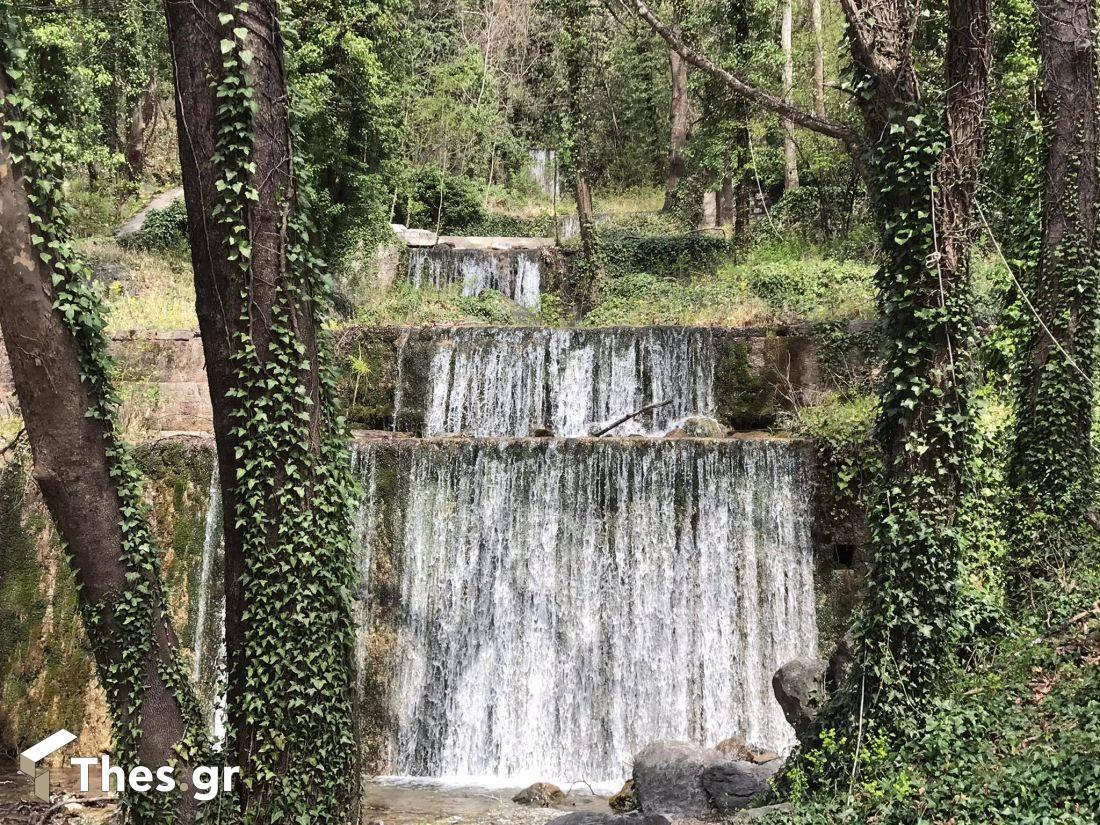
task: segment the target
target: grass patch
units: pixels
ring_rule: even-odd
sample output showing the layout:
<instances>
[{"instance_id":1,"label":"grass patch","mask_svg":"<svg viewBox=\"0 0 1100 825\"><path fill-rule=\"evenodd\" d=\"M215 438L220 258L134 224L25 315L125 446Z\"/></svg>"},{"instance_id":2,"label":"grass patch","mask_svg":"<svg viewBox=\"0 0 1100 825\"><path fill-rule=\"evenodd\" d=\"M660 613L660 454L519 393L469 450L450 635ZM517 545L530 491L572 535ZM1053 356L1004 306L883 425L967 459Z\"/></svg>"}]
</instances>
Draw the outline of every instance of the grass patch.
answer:
<instances>
[{"instance_id":1,"label":"grass patch","mask_svg":"<svg viewBox=\"0 0 1100 825\"><path fill-rule=\"evenodd\" d=\"M405 325L500 324L540 323L540 315L521 307L494 290L471 297L465 297L460 294L460 287L456 285L444 290L418 289L400 279L391 290L373 290L366 293L354 319L354 324L372 326Z\"/></svg>"},{"instance_id":2,"label":"grass patch","mask_svg":"<svg viewBox=\"0 0 1100 825\"><path fill-rule=\"evenodd\" d=\"M182 250L171 252L149 252L124 249L111 238L90 238L79 241L79 249L90 265L106 304L108 332L135 329L193 329L198 326L194 307L195 299L192 271L189 258Z\"/></svg>"},{"instance_id":3,"label":"grass patch","mask_svg":"<svg viewBox=\"0 0 1100 825\"><path fill-rule=\"evenodd\" d=\"M584 323L589 326L661 324L741 326L870 318L874 312L873 267L868 264L811 257L797 260L772 260L769 253L742 262L726 261L714 276L697 276L684 281L642 273L623 275L612 279L605 289L604 297L586 317Z\"/></svg>"}]
</instances>

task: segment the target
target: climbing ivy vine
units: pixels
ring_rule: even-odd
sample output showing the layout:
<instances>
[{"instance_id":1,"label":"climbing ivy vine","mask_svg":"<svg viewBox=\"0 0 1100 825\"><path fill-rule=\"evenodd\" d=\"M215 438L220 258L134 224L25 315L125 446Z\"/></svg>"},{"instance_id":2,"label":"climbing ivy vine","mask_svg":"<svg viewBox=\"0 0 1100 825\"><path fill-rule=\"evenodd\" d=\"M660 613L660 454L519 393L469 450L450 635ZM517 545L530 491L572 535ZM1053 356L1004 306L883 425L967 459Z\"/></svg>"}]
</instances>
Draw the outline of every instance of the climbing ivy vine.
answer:
<instances>
[{"instance_id":1,"label":"climbing ivy vine","mask_svg":"<svg viewBox=\"0 0 1100 825\"><path fill-rule=\"evenodd\" d=\"M98 610L81 600L82 618L93 651L113 724L115 764L130 767L140 763L139 746L142 737L143 703L150 660L155 658L159 676L177 701L185 724L184 736L173 750L178 765L204 764L209 758L209 744L184 666L177 656L163 661L153 646L157 633L171 635L165 610L166 599L161 574L161 558L150 532L147 509L143 503L141 476L128 446L122 438L118 416L119 400L112 383L112 363L106 352L105 322L101 302L93 290L90 273L71 245L63 188L66 147L51 118L31 96L18 91L26 73L26 51L20 44L18 23L10 9L0 8L0 59L11 89L0 107L4 140L10 148L12 161L22 174L30 209L31 238L37 258L51 270L55 308L76 343L81 379L88 388L92 406L86 414L101 424L106 454L120 507L122 539L121 556L127 585L112 605L114 625L104 623ZM182 801L179 792L122 795L122 821L152 825L177 822Z\"/></svg>"},{"instance_id":2,"label":"climbing ivy vine","mask_svg":"<svg viewBox=\"0 0 1100 825\"><path fill-rule=\"evenodd\" d=\"M955 519L968 448L971 415L965 391L968 368L965 354L972 336L965 268L953 274L958 282L946 289L938 271L941 251L935 223L936 174L946 143L940 114L916 104L894 110L887 131L870 155L884 260L878 274L881 310L890 343L885 362L877 436L884 458L882 481L871 513L873 560L867 602L856 629L861 645L861 667L871 691L873 716L888 727L897 727L932 694L953 662L957 625L960 542Z\"/></svg>"},{"instance_id":3,"label":"climbing ivy vine","mask_svg":"<svg viewBox=\"0 0 1100 825\"><path fill-rule=\"evenodd\" d=\"M312 249L307 187L299 176L287 202L283 273L275 278L275 298L263 317L254 317L253 287L265 274L253 270L251 239L251 205L259 200L254 159L256 105L252 84L253 53L249 49L248 2L220 15L222 59L215 163L220 199L212 212L226 234L226 257L235 267L243 312L231 341L234 388L229 392L231 435L236 446L235 519L241 538L242 674L231 692L230 720L239 719L244 728L229 735L248 738L241 749L244 792L237 811L245 823L341 823L347 821L358 785L352 703L354 627L350 602L354 576L350 544L351 473L345 422L334 413L335 382L322 341L315 356L300 335L302 318L320 328L327 291L322 265ZM262 323L269 335L261 350L249 332ZM309 390L313 370L319 373L319 397L313 398Z\"/></svg>"}]
</instances>

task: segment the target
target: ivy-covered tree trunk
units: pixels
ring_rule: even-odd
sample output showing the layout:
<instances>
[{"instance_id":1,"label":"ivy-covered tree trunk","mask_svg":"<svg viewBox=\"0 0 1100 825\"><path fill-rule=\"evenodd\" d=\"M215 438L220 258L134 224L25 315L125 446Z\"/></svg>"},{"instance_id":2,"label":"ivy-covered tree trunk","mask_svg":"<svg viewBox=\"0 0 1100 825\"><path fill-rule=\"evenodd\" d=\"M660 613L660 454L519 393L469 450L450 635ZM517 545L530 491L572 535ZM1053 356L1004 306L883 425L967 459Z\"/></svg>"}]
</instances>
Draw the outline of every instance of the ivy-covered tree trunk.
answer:
<instances>
[{"instance_id":1,"label":"ivy-covered tree trunk","mask_svg":"<svg viewBox=\"0 0 1100 825\"><path fill-rule=\"evenodd\" d=\"M308 210L296 175L282 37L275 0L204 4L167 0L167 13L174 66L179 140L199 318L211 392L226 525L226 617L230 751L242 767L241 812L246 821L340 823L353 819L359 787L353 716L353 626L348 433L334 411L334 395L319 334L327 295L312 246Z\"/></svg>"},{"instance_id":2,"label":"ivy-covered tree trunk","mask_svg":"<svg viewBox=\"0 0 1100 825\"><path fill-rule=\"evenodd\" d=\"M0 218L0 324L34 461L34 477L66 547L78 584L82 618L108 702L114 745L112 760L123 767L177 765L188 776L192 758L201 755L204 737L188 679L177 656L176 639L168 620L158 550L154 547L140 493L140 475L120 434L100 305L91 286L91 275L71 249L62 192L62 150L41 110L14 89L12 81L22 76L15 28L0 12ZM146 825L192 821L195 801L177 794L126 794L122 802L130 822Z\"/></svg>"},{"instance_id":3,"label":"ivy-covered tree trunk","mask_svg":"<svg viewBox=\"0 0 1100 825\"><path fill-rule=\"evenodd\" d=\"M949 1L944 112L920 101L917 79L905 49L913 21L905 4L893 6L895 15L880 14L873 35L861 28L866 18L848 19L859 85L868 90L862 105L869 135L877 136L867 159L884 260L878 273L882 312L889 348L884 367L878 436L883 452L883 476L872 517L873 555L866 602L857 632L867 700L875 716L886 724L903 717L935 690L954 659L961 550L954 524L969 452L968 362L972 339L969 292L970 249L974 236L974 195L983 152L991 52L990 0Z\"/></svg>"},{"instance_id":4,"label":"ivy-covered tree trunk","mask_svg":"<svg viewBox=\"0 0 1100 825\"><path fill-rule=\"evenodd\" d=\"M1039 319L1027 314L1028 340L1020 361L1020 382L1015 436L1008 477L1016 496L1013 529L1017 590L1023 590L1034 577L1050 578L1074 563L1094 490L1093 420L1096 330L1100 308L1097 251L1098 142L1096 26L1097 5L1089 0L1041 0L1037 3L1041 68L1040 108L1046 169L1042 177L1042 216L1040 248L1030 299Z\"/></svg>"}]
</instances>

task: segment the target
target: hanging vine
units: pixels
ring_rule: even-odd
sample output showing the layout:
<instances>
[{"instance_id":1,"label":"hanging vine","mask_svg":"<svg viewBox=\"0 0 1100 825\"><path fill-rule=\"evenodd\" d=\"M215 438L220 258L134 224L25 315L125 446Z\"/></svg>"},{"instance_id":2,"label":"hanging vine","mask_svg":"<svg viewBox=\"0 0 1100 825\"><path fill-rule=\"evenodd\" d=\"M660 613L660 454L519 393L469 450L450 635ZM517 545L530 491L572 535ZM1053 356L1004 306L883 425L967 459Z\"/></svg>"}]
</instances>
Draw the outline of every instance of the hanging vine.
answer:
<instances>
[{"instance_id":1,"label":"hanging vine","mask_svg":"<svg viewBox=\"0 0 1100 825\"><path fill-rule=\"evenodd\" d=\"M209 744L183 663L177 656L165 661L156 655L153 641L158 632L172 636L165 610L166 599L161 574L161 558L150 532L147 509L143 503L141 474L121 433L118 416L119 400L112 383L113 366L106 350L105 322L102 305L92 286L90 271L72 248L68 226L69 212L63 197L64 162L69 153L48 115L31 96L18 91L26 73L26 51L20 46L18 22L10 9L0 9L0 61L12 88L0 107L4 140L10 148L12 161L22 174L30 210L29 217L35 254L52 273L54 306L77 345L81 380L88 387L91 406L86 415L100 423L108 462L122 517L122 556L126 585L111 606L115 621L109 626L97 611L81 600L82 617L113 723L114 763L128 768L140 764L139 745L142 737L143 702L151 659L156 658L157 673L180 707L185 726L184 736L173 748L177 765L202 764L209 755ZM170 793L122 794L121 806L123 822L161 825L178 821L181 804L180 791Z\"/></svg>"},{"instance_id":2,"label":"hanging vine","mask_svg":"<svg viewBox=\"0 0 1100 825\"><path fill-rule=\"evenodd\" d=\"M253 54L249 49L249 3L239 3L218 18L222 27L217 144L214 160L221 198L212 212L225 231L227 259L236 267L242 302L239 330L231 340L234 387L229 394L232 437L236 445L235 514L241 537L243 569L239 583L243 608L242 680L229 695L239 703L229 716L243 720L245 730L229 734L250 737L241 749L243 791L238 810L244 822L342 823L347 821L358 788L352 703L354 627L350 602L354 577L350 543L351 476L345 423L334 413L335 381L322 342L312 354L301 337L303 318L319 328L327 289L320 262L313 250L308 213L308 188L300 178L292 184L284 208L285 230L283 269L275 281L275 299L262 317L257 317L253 291L264 274L253 270L251 206L259 201L254 157L256 104L252 83ZM262 323L268 329L262 352L250 332ZM314 369L320 374L317 396L312 395L310 377Z\"/></svg>"}]
</instances>

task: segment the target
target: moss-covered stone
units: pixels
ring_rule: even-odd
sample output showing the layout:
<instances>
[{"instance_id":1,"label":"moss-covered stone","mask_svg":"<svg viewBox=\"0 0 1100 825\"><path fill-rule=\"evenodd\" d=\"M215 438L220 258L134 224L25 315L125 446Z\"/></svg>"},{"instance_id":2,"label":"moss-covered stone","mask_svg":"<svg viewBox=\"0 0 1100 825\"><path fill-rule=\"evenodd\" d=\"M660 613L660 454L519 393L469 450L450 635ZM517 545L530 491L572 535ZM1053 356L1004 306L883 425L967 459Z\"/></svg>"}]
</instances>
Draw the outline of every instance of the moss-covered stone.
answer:
<instances>
[{"instance_id":1,"label":"moss-covered stone","mask_svg":"<svg viewBox=\"0 0 1100 825\"><path fill-rule=\"evenodd\" d=\"M761 374L750 366L748 355L750 344L746 341L734 341L718 349L715 356L715 396L718 418L724 424L735 429L755 429L769 426L774 422L776 411L774 392Z\"/></svg>"},{"instance_id":2,"label":"moss-covered stone","mask_svg":"<svg viewBox=\"0 0 1100 825\"><path fill-rule=\"evenodd\" d=\"M109 726L104 699L78 611L76 581L41 496L23 459L0 469L0 722L0 747L14 751L63 727L77 734L80 751L93 753L109 748ZM195 612L187 594L197 592L213 457L208 441L195 440L188 442L162 441L137 450L137 459L146 477L146 493L155 539L165 552L163 568L169 591L169 615L188 658Z\"/></svg>"}]
</instances>

